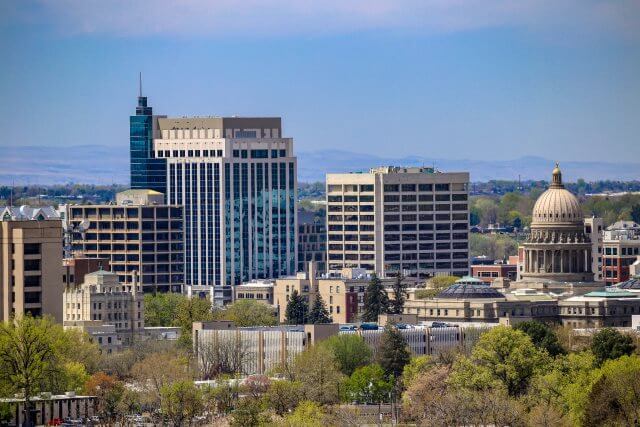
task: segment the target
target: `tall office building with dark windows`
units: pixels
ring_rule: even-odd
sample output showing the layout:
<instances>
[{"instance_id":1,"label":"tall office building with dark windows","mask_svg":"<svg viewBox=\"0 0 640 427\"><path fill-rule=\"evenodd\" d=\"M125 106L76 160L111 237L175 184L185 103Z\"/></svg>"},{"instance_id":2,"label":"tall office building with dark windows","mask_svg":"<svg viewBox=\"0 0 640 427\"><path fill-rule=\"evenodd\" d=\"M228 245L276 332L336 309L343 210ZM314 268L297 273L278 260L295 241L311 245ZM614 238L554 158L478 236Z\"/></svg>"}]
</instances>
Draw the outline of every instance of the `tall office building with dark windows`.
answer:
<instances>
[{"instance_id":1,"label":"tall office building with dark windows","mask_svg":"<svg viewBox=\"0 0 640 427\"><path fill-rule=\"evenodd\" d=\"M148 106L147 101L147 97L143 97L140 92L135 115L130 116L130 180L132 189L148 189L157 191L162 193L166 193L166 160L156 158L153 149L153 139L157 117L153 117L152 107Z\"/></svg>"},{"instance_id":2,"label":"tall office building with dark windows","mask_svg":"<svg viewBox=\"0 0 640 427\"><path fill-rule=\"evenodd\" d=\"M296 270L297 248L297 167L292 138L282 138L281 118L223 118L219 117L199 118L163 118L152 115L154 122L153 158L166 162L166 203L184 206L185 272L185 284L188 295L211 298L218 305L232 300L232 286L254 279L271 278L293 274Z\"/></svg>"}]
</instances>

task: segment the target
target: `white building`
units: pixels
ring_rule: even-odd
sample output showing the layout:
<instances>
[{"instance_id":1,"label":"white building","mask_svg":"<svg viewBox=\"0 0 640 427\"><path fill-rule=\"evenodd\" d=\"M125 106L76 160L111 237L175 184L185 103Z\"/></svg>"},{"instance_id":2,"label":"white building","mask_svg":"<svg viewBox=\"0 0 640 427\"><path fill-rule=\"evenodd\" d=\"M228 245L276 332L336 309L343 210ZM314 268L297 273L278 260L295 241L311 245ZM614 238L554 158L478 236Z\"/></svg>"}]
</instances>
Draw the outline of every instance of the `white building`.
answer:
<instances>
[{"instance_id":1,"label":"white building","mask_svg":"<svg viewBox=\"0 0 640 427\"><path fill-rule=\"evenodd\" d=\"M141 288L135 280L133 284L121 284L118 280L118 276L114 273L101 270L86 275L84 283L78 286L68 286L63 293L64 327L78 327L90 333L94 328L96 339L100 336L113 337L109 330L98 326L113 325L116 333L123 345L130 345L136 336L140 335L144 328L144 296ZM120 345L119 343L103 342L98 343L108 347Z\"/></svg>"},{"instance_id":2,"label":"white building","mask_svg":"<svg viewBox=\"0 0 640 427\"><path fill-rule=\"evenodd\" d=\"M296 268L297 242L297 167L292 138L282 138L281 118L219 118L169 118L157 117L155 124L153 146L155 158L167 160L167 203L183 205L185 222L185 281L188 294L211 298L217 305L229 302L233 297L232 286L255 279L273 278L294 273Z\"/></svg>"},{"instance_id":3,"label":"white building","mask_svg":"<svg viewBox=\"0 0 640 427\"><path fill-rule=\"evenodd\" d=\"M469 271L468 235L469 231L468 173L442 173L431 168L419 168L383 167L374 169L367 173L327 174L327 260L329 272L338 272L345 268L363 268L369 273L376 273L381 276L391 276L399 273L414 277L428 277L436 275L449 275L466 276Z\"/></svg>"}]
</instances>

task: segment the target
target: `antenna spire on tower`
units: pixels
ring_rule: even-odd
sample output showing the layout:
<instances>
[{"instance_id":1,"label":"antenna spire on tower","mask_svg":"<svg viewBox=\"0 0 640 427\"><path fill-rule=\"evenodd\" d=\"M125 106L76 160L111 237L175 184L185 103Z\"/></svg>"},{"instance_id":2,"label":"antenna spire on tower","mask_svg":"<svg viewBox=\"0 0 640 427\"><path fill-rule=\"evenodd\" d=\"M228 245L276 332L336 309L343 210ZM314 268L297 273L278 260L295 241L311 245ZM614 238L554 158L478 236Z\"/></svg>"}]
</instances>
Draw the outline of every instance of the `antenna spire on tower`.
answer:
<instances>
[{"instance_id":1,"label":"antenna spire on tower","mask_svg":"<svg viewBox=\"0 0 640 427\"><path fill-rule=\"evenodd\" d=\"M142 79L141 72L139 72L139 97L142 97Z\"/></svg>"}]
</instances>

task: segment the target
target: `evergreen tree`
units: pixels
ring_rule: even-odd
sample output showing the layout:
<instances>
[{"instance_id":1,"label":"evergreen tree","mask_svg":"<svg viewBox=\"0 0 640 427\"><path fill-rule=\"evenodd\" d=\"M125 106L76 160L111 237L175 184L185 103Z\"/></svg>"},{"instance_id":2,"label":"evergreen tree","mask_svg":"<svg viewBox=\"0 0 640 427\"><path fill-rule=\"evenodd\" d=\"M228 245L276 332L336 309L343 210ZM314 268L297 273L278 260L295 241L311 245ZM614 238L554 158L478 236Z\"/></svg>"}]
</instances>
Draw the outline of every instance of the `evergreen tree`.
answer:
<instances>
[{"instance_id":1,"label":"evergreen tree","mask_svg":"<svg viewBox=\"0 0 640 427\"><path fill-rule=\"evenodd\" d=\"M404 278L400 273L396 278L393 285L393 289L394 299L390 303L389 308L389 312L393 314L402 314L407 295L407 285L404 281L403 282Z\"/></svg>"},{"instance_id":2,"label":"evergreen tree","mask_svg":"<svg viewBox=\"0 0 640 427\"><path fill-rule=\"evenodd\" d=\"M377 361L384 370L386 375L391 376L395 378L399 378L403 371L405 366L410 362L411 355L406 342L404 338L397 328L391 325L387 325L381 337L377 355Z\"/></svg>"},{"instance_id":3,"label":"evergreen tree","mask_svg":"<svg viewBox=\"0 0 640 427\"><path fill-rule=\"evenodd\" d=\"M308 307L307 303L303 298L298 292L298 291L294 289L288 301L286 309L286 324L305 324L307 320L308 312Z\"/></svg>"},{"instance_id":4,"label":"evergreen tree","mask_svg":"<svg viewBox=\"0 0 640 427\"><path fill-rule=\"evenodd\" d=\"M325 303L320 294L318 294L315 299L307 320L308 324L315 324L332 323L332 319L326 307Z\"/></svg>"},{"instance_id":5,"label":"evergreen tree","mask_svg":"<svg viewBox=\"0 0 640 427\"><path fill-rule=\"evenodd\" d=\"M366 322L378 322L378 315L387 313L389 308L389 300L385 289L382 283L375 273L374 273L366 290L364 305L364 311L361 319Z\"/></svg>"}]
</instances>

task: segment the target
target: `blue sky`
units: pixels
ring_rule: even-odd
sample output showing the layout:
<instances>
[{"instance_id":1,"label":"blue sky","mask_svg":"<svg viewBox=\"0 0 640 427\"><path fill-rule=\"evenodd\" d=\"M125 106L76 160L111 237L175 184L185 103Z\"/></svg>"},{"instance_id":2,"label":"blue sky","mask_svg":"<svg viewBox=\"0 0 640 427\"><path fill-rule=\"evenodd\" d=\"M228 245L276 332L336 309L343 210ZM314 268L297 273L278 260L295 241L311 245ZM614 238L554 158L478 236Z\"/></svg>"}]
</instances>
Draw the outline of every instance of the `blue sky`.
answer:
<instances>
[{"instance_id":1,"label":"blue sky","mask_svg":"<svg viewBox=\"0 0 640 427\"><path fill-rule=\"evenodd\" d=\"M143 73L143 90L158 115L282 115L286 136L294 137L297 151L337 149L394 157L413 155L451 159L511 159L532 154L559 160L617 160L634 161L640 154L640 2L620 0L449 0L324 0L245 0L123 1L72 0L10 1L0 3L0 129L0 146L23 145L64 146L98 144L126 150L128 143L128 116L135 108L138 71Z\"/></svg>"}]
</instances>

